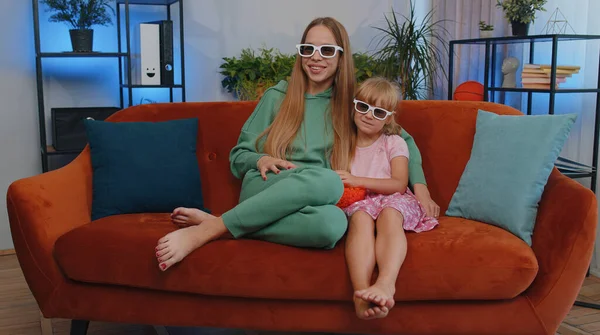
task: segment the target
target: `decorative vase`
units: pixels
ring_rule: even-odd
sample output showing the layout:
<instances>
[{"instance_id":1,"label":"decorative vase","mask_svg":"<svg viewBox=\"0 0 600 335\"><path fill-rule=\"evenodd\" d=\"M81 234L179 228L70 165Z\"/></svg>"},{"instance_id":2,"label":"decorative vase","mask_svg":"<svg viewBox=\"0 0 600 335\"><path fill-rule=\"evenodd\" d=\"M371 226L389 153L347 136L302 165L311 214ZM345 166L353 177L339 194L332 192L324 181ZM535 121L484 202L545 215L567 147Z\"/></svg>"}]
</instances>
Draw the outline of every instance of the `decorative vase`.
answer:
<instances>
[{"instance_id":1,"label":"decorative vase","mask_svg":"<svg viewBox=\"0 0 600 335\"><path fill-rule=\"evenodd\" d=\"M493 34L493 30L480 30L480 38L491 38Z\"/></svg>"},{"instance_id":2,"label":"decorative vase","mask_svg":"<svg viewBox=\"0 0 600 335\"><path fill-rule=\"evenodd\" d=\"M528 34L529 27L530 23L514 22L515 21L511 22L513 36L527 36Z\"/></svg>"},{"instance_id":3,"label":"decorative vase","mask_svg":"<svg viewBox=\"0 0 600 335\"><path fill-rule=\"evenodd\" d=\"M92 52L93 48L93 29L69 29L70 34L72 46L74 52Z\"/></svg>"}]
</instances>

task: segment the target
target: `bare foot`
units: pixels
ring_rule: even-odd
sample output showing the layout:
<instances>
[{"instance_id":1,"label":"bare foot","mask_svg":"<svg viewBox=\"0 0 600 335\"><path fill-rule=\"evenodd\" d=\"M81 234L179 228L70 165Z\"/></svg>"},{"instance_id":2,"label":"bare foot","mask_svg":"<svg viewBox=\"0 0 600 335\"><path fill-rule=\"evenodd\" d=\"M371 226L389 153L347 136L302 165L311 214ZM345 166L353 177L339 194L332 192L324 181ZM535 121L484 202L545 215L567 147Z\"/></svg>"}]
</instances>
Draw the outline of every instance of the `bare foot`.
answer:
<instances>
[{"instance_id":1,"label":"bare foot","mask_svg":"<svg viewBox=\"0 0 600 335\"><path fill-rule=\"evenodd\" d=\"M361 298L355 297L353 299L354 301L356 314L360 319L367 320L378 318L383 318L387 316L389 312L388 308L384 306L382 307L374 305L367 301Z\"/></svg>"},{"instance_id":2,"label":"bare foot","mask_svg":"<svg viewBox=\"0 0 600 335\"><path fill-rule=\"evenodd\" d=\"M206 220L199 225L194 225L178 230L171 232L159 240L156 249L156 256L159 263L159 267L163 272L174 264L180 261L196 249L217 238L224 234L227 230L221 218L215 218Z\"/></svg>"},{"instance_id":3,"label":"bare foot","mask_svg":"<svg viewBox=\"0 0 600 335\"><path fill-rule=\"evenodd\" d=\"M193 208L177 207L171 215L172 222L180 228L188 227L193 225L197 225L201 224L205 220L214 218L216 217L198 209Z\"/></svg>"},{"instance_id":4,"label":"bare foot","mask_svg":"<svg viewBox=\"0 0 600 335\"><path fill-rule=\"evenodd\" d=\"M394 306L395 302L394 300L395 286L377 281L375 284L368 288L363 290L359 290L355 292L355 297L360 298L368 302L390 309Z\"/></svg>"}]
</instances>

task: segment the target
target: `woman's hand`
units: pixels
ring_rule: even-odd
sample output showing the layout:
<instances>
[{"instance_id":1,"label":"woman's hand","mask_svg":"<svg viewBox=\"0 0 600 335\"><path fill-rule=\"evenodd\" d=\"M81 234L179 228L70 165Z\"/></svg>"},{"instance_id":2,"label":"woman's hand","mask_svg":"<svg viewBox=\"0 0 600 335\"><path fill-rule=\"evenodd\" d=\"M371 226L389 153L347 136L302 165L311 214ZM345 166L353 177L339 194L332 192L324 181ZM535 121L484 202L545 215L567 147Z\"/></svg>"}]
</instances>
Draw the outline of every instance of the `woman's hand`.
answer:
<instances>
[{"instance_id":1,"label":"woman's hand","mask_svg":"<svg viewBox=\"0 0 600 335\"><path fill-rule=\"evenodd\" d=\"M358 177L354 176L347 171L341 170L336 170L336 172L340 177L344 184L345 185L351 187L360 187L360 180Z\"/></svg>"},{"instance_id":2,"label":"woman's hand","mask_svg":"<svg viewBox=\"0 0 600 335\"><path fill-rule=\"evenodd\" d=\"M263 178L263 180L267 180L266 173L269 170L277 174L280 172L279 168L285 169L289 169L296 168L296 165L290 162L285 160L279 159L269 156L262 156L257 162L257 167L260 173Z\"/></svg>"},{"instance_id":3,"label":"woman's hand","mask_svg":"<svg viewBox=\"0 0 600 335\"><path fill-rule=\"evenodd\" d=\"M440 207L432 200L428 189L426 185L422 184L415 184L414 187L415 195L417 199L422 205L425 209L427 216L431 217L438 218L440 213Z\"/></svg>"}]
</instances>

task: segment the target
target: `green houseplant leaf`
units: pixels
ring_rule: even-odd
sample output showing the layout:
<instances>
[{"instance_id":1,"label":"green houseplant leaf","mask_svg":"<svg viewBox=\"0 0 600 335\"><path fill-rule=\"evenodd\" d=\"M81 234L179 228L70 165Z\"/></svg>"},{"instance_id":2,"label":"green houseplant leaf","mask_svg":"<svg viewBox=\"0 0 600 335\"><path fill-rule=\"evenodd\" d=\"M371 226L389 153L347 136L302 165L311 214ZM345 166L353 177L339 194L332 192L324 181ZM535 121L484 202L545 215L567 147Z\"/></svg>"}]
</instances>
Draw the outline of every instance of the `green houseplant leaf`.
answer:
<instances>
[{"instance_id":1,"label":"green houseplant leaf","mask_svg":"<svg viewBox=\"0 0 600 335\"><path fill-rule=\"evenodd\" d=\"M109 5L111 0L40 0L40 2L48 7L46 11L53 12L49 19L50 22L64 22L72 28L81 30L90 28L95 25L102 25L106 26L113 23L108 11L109 8L115 15L114 9Z\"/></svg>"},{"instance_id":2,"label":"green houseplant leaf","mask_svg":"<svg viewBox=\"0 0 600 335\"><path fill-rule=\"evenodd\" d=\"M365 80L374 76L378 75L378 64L374 57L365 52L352 54L353 56L355 67L355 74L356 80L358 84L362 83Z\"/></svg>"},{"instance_id":3,"label":"green houseplant leaf","mask_svg":"<svg viewBox=\"0 0 600 335\"><path fill-rule=\"evenodd\" d=\"M385 27L375 27L380 33L376 45L377 51L373 54L378 64L378 70L379 74L399 84L401 89L403 99L408 100L426 99L429 93L434 90L435 79L441 75L447 79L446 72L442 63L443 57L447 52L447 42L445 38L449 34L442 24L445 20L433 21L434 10L430 10L425 16L421 22L417 22L414 5L411 0L409 17L400 14L402 19L401 23L394 11L390 16L385 16Z\"/></svg>"},{"instance_id":4,"label":"green houseplant leaf","mask_svg":"<svg viewBox=\"0 0 600 335\"><path fill-rule=\"evenodd\" d=\"M224 57L220 69L219 73L224 76L221 83L223 88L225 88L229 93L233 93L235 97L241 100L257 100L267 88L274 85L281 80L286 79L290 76L294 63L296 59L295 54L284 54L273 48L268 49L263 47L258 49L258 53L249 48L243 49L238 57Z\"/></svg>"},{"instance_id":5,"label":"green houseplant leaf","mask_svg":"<svg viewBox=\"0 0 600 335\"><path fill-rule=\"evenodd\" d=\"M544 5L547 3L547 0L497 0L496 6L500 8L504 11L506 18L511 22L520 22L526 24L533 22L535 18L536 11L545 11Z\"/></svg>"}]
</instances>

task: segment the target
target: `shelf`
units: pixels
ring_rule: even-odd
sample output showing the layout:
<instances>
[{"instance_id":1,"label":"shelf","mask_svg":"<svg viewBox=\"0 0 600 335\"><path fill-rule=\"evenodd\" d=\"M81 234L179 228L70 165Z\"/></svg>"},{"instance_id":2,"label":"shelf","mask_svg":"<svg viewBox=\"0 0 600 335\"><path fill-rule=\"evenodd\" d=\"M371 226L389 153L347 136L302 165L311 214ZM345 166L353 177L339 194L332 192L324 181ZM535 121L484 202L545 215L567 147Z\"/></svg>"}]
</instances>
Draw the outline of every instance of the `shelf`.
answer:
<instances>
[{"instance_id":1,"label":"shelf","mask_svg":"<svg viewBox=\"0 0 600 335\"><path fill-rule=\"evenodd\" d=\"M40 7L41 0L32 0L33 26L33 36L35 51L35 72L36 76L38 124L40 144L39 148L42 159L42 172L49 172L50 161L59 161L63 164L63 159L80 154L82 150L63 150L57 151L48 140L46 118L47 109L45 96L44 73L45 59L73 60L78 58L82 61L97 61L101 59L111 62L116 59L119 65L114 68L117 76L115 86L119 99L119 107L123 109L134 105L133 100L134 94L133 89L144 88L156 88L165 89L170 102L174 102L174 98L179 98L182 102L186 101L185 68L184 13L183 0L115 0L117 13L115 38L119 43L119 48L86 52L74 52L69 46L55 50L42 51L40 31ZM179 41L179 77L171 80L180 83L173 85L131 85L133 68L126 63L131 63L133 41L131 34L136 34L135 26L130 19L133 9L144 9L139 6L129 6L131 5L153 5L169 20L174 13L178 18L179 28L173 25L173 43ZM71 131L64 130L65 134ZM60 159L49 159L59 157Z\"/></svg>"},{"instance_id":2,"label":"shelf","mask_svg":"<svg viewBox=\"0 0 600 335\"><path fill-rule=\"evenodd\" d=\"M562 157L558 157L554 165L558 170L566 176L572 178L585 178L592 177L595 173L595 167L584 164L568 159Z\"/></svg>"},{"instance_id":3,"label":"shelf","mask_svg":"<svg viewBox=\"0 0 600 335\"><path fill-rule=\"evenodd\" d=\"M130 0L128 1L129 5L170 5L175 3L179 1L180 0ZM118 5L119 4L125 4L126 0L117 0Z\"/></svg>"},{"instance_id":4,"label":"shelf","mask_svg":"<svg viewBox=\"0 0 600 335\"><path fill-rule=\"evenodd\" d=\"M491 101L495 103L495 92L515 92L528 93L526 108L523 113L531 116L533 106L531 93L541 93L548 94L549 101L548 106L548 115L555 115L556 94L569 93L592 93L597 95L596 99L592 161L592 167L566 158L559 157L554 165L562 174L573 179L586 178L591 178L591 191L596 192L598 149L600 134L599 128L600 116L600 85L594 88L557 88L539 89L519 87L512 88L496 87L496 73L497 69L496 50L496 45L521 44L529 44L530 54L529 63L534 64L534 44L540 42L550 42L552 49L552 66L557 66L558 43L562 41L577 41L600 40L600 35L552 34L546 35L513 36L454 40L449 42L449 68L447 92L449 100L453 100L454 60L456 55L454 49L458 45L474 45L485 46L484 87L484 93L483 100L488 101L492 97Z\"/></svg>"},{"instance_id":5,"label":"shelf","mask_svg":"<svg viewBox=\"0 0 600 335\"><path fill-rule=\"evenodd\" d=\"M488 90L491 91L517 92L521 92L544 93L551 93L551 89L540 89L518 88L511 88L493 87L489 87ZM599 93L600 89L558 89L553 92L556 93Z\"/></svg>"},{"instance_id":6,"label":"shelf","mask_svg":"<svg viewBox=\"0 0 600 335\"><path fill-rule=\"evenodd\" d=\"M57 151L52 145L48 145L46 148L46 154L49 155L60 155L73 154L77 154L81 153L82 150L71 150Z\"/></svg>"},{"instance_id":7,"label":"shelf","mask_svg":"<svg viewBox=\"0 0 600 335\"><path fill-rule=\"evenodd\" d=\"M132 85L122 84L121 86L124 88L130 88L128 87L135 88L183 88L183 85L179 84L171 85Z\"/></svg>"},{"instance_id":8,"label":"shelf","mask_svg":"<svg viewBox=\"0 0 600 335\"><path fill-rule=\"evenodd\" d=\"M93 57L116 57L127 56L127 53L109 52L43 52L38 54L38 57L47 58L66 58L70 57L71 58L88 57L92 58Z\"/></svg>"},{"instance_id":9,"label":"shelf","mask_svg":"<svg viewBox=\"0 0 600 335\"><path fill-rule=\"evenodd\" d=\"M559 168L558 170L565 176L573 179L582 178L588 178L593 176L593 173L590 172L586 173L566 172L562 171Z\"/></svg>"},{"instance_id":10,"label":"shelf","mask_svg":"<svg viewBox=\"0 0 600 335\"><path fill-rule=\"evenodd\" d=\"M577 35L558 34L554 35L540 35L518 36L499 37L456 40L450 41L450 43L455 44L485 44L489 42L491 44L507 44L531 42L552 42L555 35L559 41L591 40L600 39L600 35Z\"/></svg>"}]
</instances>

